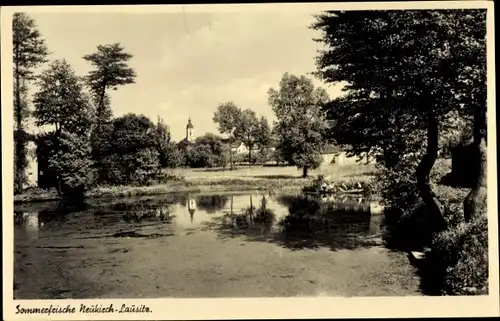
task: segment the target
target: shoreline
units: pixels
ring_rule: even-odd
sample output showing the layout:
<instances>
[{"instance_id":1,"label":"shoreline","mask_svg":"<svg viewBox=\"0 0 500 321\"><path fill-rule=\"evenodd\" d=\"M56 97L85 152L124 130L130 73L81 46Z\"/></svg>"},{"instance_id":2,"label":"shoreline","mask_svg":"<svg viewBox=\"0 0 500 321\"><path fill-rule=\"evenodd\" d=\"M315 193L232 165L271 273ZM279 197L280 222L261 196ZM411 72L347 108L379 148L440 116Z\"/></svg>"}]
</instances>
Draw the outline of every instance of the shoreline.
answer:
<instances>
[{"instance_id":1,"label":"shoreline","mask_svg":"<svg viewBox=\"0 0 500 321\"><path fill-rule=\"evenodd\" d=\"M299 191L306 185L312 182L314 177L307 178L295 177L294 178L282 179L271 178L267 179L228 179L206 180L174 180L170 183L162 184L156 184L148 186L122 186L98 187L85 193L85 199L122 198L127 197L150 196L179 192L197 193L212 192L251 191L273 190L292 191L296 190ZM30 193L30 191L20 194L14 196L14 204L24 204L50 202L62 200L53 189L48 191L37 189L40 193ZM353 177L339 177L336 182L352 181ZM359 181L367 181L367 176L359 176Z\"/></svg>"},{"instance_id":2,"label":"shoreline","mask_svg":"<svg viewBox=\"0 0 500 321\"><path fill-rule=\"evenodd\" d=\"M229 179L227 184L220 183L218 184L185 184L181 185L177 184L159 184L148 186L127 186L105 187L99 187L86 193L85 199L100 199L114 197L118 198L142 196L151 196L179 192L197 193L212 192L247 191L257 191L278 189L281 190L300 190L305 184L284 185L274 184L232 184ZM47 191L43 194L33 195L26 193L14 195L14 204L23 204L49 202L62 200L55 192Z\"/></svg>"}]
</instances>

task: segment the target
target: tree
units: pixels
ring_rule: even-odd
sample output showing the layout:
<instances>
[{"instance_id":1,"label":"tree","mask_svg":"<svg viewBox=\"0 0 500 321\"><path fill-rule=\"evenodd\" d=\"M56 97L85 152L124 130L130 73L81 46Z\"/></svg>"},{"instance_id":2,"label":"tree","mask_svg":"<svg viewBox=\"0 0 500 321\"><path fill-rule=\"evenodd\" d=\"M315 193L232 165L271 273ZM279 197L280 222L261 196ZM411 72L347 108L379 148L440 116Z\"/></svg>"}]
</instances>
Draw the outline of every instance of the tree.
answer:
<instances>
[{"instance_id":1,"label":"tree","mask_svg":"<svg viewBox=\"0 0 500 321\"><path fill-rule=\"evenodd\" d=\"M106 157L103 162L108 182L114 184L129 184L133 183L144 184L148 182L157 171L160 165L159 160L159 154L157 150L157 137L155 137L156 126L146 116L129 113L113 120L113 129L111 137L111 146L113 153Z\"/></svg>"},{"instance_id":2,"label":"tree","mask_svg":"<svg viewBox=\"0 0 500 321\"><path fill-rule=\"evenodd\" d=\"M168 159L168 153L171 151L169 150L171 138L170 133L168 127L158 115L158 119L155 132L156 136L157 150L159 154L160 167L167 167Z\"/></svg>"},{"instance_id":3,"label":"tree","mask_svg":"<svg viewBox=\"0 0 500 321\"><path fill-rule=\"evenodd\" d=\"M231 148L234 142L234 133L240 121L242 112L232 101L219 104L217 110L214 114L213 121L218 125L218 129L221 134L229 134L229 142L230 146L229 150L230 158L230 169L232 169L233 161Z\"/></svg>"},{"instance_id":4,"label":"tree","mask_svg":"<svg viewBox=\"0 0 500 321\"><path fill-rule=\"evenodd\" d=\"M216 135L209 133L205 134L205 135L198 137L194 143L189 150L188 157L189 162L191 167L213 167L220 166L225 167L227 162L226 156L226 149L223 143L222 138Z\"/></svg>"},{"instance_id":5,"label":"tree","mask_svg":"<svg viewBox=\"0 0 500 321\"><path fill-rule=\"evenodd\" d=\"M485 108L485 16L482 10L411 10L405 11L369 11L327 12L316 17L317 21L311 28L323 31L323 37L319 41L326 45L317 58L318 76L329 83L346 82L346 95L332 102L326 110L329 118L337 121L331 132L331 138L342 144L350 144L355 154L372 150L381 150L379 160L388 168L394 168L407 156L412 154L421 158L414 175L419 193L426 206L436 220L436 230L443 226L443 207L430 186L429 176L438 155L440 128L445 118L453 111L467 114L471 107L479 113L480 123L485 124L482 115Z\"/></svg>"},{"instance_id":6,"label":"tree","mask_svg":"<svg viewBox=\"0 0 500 321\"><path fill-rule=\"evenodd\" d=\"M84 192L90 188L94 181L94 177L92 167L92 161L90 157L91 150L89 142L86 137L76 133L63 131L58 137L54 137L56 140L54 149L51 149L48 159L48 169L57 175L58 186L58 190L61 195L68 198L80 198L84 196Z\"/></svg>"},{"instance_id":7,"label":"tree","mask_svg":"<svg viewBox=\"0 0 500 321\"><path fill-rule=\"evenodd\" d=\"M55 60L41 75L38 83L40 90L35 93L33 102L35 107L34 114L37 126L50 126L53 130L47 135L43 135L43 139L38 140L42 143L48 143L50 148L45 149L46 153L45 157L48 171L56 175L53 180L60 195L72 197L83 196L83 192L90 186L93 178L91 168L90 152L88 131L91 121L92 110L88 96L84 94L82 85L69 64L64 60Z\"/></svg>"},{"instance_id":8,"label":"tree","mask_svg":"<svg viewBox=\"0 0 500 321\"><path fill-rule=\"evenodd\" d=\"M176 143L172 142L170 142L167 146L166 153L165 151L166 157L166 167L173 168L175 168L181 166L186 163L185 158L185 156L182 150L178 147Z\"/></svg>"},{"instance_id":9,"label":"tree","mask_svg":"<svg viewBox=\"0 0 500 321\"><path fill-rule=\"evenodd\" d=\"M64 60L57 60L50 64L49 68L42 73L38 84L40 89L34 96L34 100L35 109L33 114L35 118L35 122L37 126L53 126L56 134L62 133L63 131L77 134L86 135L91 122L92 109L89 102L88 96L84 94L82 85L80 84L79 79L69 64Z\"/></svg>"},{"instance_id":10,"label":"tree","mask_svg":"<svg viewBox=\"0 0 500 321\"><path fill-rule=\"evenodd\" d=\"M13 48L13 61L14 67L13 71L14 85L14 114L15 122L14 145L15 152L14 153L15 192L19 192L23 187L26 180L25 170L27 166L26 144L29 137L24 129L23 122L29 115L27 96L27 84L35 79L34 73L34 69L47 61L46 58L49 52L43 40L34 20L24 13L14 13L12 22Z\"/></svg>"},{"instance_id":11,"label":"tree","mask_svg":"<svg viewBox=\"0 0 500 321\"><path fill-rule=\"evenodd\" d=\"M256 132L255 143L258 147L261 161L262 164L266 162L269 154L269 146L271 143L271 129L268 122L267 118L262 115L258 122L257 130Z\"/></svg>"},{"instance_id":12,"label":"tree","mask_svg":"<svg viewBox=\"0 0 500 321\"><path fill-rule=\"evenodd\" d=\"M252 155L251 153L256 143L258 132L259 134L259 121L256 116L255 112L249 109L246 109L241 112L239 121L234 133L235 138L243 143L248 149L248 153L249 167L252 163Z\"/></svg>"},{"instance_id":13,"label":"tree","mask_svg":"<svg viewBox=\"0 0 500 321\"><path fill-rule=\"evenodd\" d=\"M186 165L190 167L197 168L213 167L215 165L213 164L214 160L213 155L209 145L201 144L194 144L186 146Z\"/></svg>"},{"instance_id":14,"label":"tree","mask_svg":"<svg viewBox=\"0 0 500 321\"><path fill-rule=\"evenodd\" d=\"M96 68L90 72L86 78L89 87L95 96L97 109L98 121L100 120L99 116L103 114L105 105L106 95L106 90L111 89L115 90L120 86L135 83L136 74L133 68L128 67L127 62L133 57L131 54L124 52L124 48L118 43L103 45L97 46L97 52L92 54L86 55L83 58Z\"/></svg>"},{"instance_id":15,"label":"tree","mask_svg":"<svg viewBox=\"0 0 500 321\"><path fill-rule=\"evenodd\" d=\"M86 82L92 93L96 111L95 121L93 131L93 156L97 166L102 167L100 160L107 155L102 151L107 149L106 142L108 141L111 129L109 125L112 115L110 104L110 98L107 92L108 89L117 90L119 86L135 83L136 74L134 70L127 65L128 61L133 57L130 53L125 52L123 47L118 43L103 45L97 46L97 52L83 56L83 59L89 62L94 67L85 78ZM99 175L101 179L103 174L101 169Z\"/></svg>"},{"instance_id":16,"label":"tree","mask_svg":"<svg viewBox=\"0 0 500 321\"><path fill-rule=\"evenodd\" d=\"M323 134L326 128L326 125L321 108L329 99L325 90L319 87L315 89L311 79L301 76L299 77L285 73L281 79L279 91L272 88L268 91L269 97L269 103L272 107L277 119L277 121L274 126L278 142L277 149L287 162L303 169L303 177L307 177L309 168L317 168L322 162L321 152L324 146Z\"/></svg>"}]
</instances>

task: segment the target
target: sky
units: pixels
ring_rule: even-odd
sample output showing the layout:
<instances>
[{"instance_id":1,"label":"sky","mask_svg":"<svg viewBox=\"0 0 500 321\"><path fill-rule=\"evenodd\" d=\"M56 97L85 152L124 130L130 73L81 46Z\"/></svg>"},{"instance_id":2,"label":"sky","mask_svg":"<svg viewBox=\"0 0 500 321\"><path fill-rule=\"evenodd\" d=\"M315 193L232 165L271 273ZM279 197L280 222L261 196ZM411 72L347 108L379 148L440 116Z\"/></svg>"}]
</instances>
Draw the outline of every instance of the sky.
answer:
<instances>
[{"instance_id":1,"label":"sky","mask_svg":"<svg viewBox=\"0 0 500 321\"><path fill-rule=\"evenodd\" d=\"M322 45L312 40L322 35L307 27L315 20L311 12L298 11L272 12L191 12L186 8L179 12L147 13L28 13L35 21L51 53L49 60L66 59L78 75L85 75L91 67L82 57L87 54L95 52L98 45L120 42L133 57L128 63L137 73L136 83L124 86L110 93L114 117L129 113L145 114L155 122L160 115L170 127L173 140L179 141L184 138L187 121L190 115L197 136L210 132L217 133L217 128L212 119L218 104L231 100L242 109L250 108L260 116L267 116L271 123L275 118L267 100L267 90L272 87L277 88L281 77L286 72L302 76L315 71L315 56ZM340 95L340 86L328 86L315 79L316 84L324 87L332 97Z\"/></svg>"}]
</instances>

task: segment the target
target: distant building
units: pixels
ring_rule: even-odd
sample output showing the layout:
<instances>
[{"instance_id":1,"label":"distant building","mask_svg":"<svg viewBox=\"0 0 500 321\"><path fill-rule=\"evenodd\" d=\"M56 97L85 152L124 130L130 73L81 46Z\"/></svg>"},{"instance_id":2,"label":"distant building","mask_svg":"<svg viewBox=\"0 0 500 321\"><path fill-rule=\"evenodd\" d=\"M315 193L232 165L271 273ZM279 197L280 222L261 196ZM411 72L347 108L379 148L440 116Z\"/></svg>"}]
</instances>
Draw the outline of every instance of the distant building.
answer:
<instances>
[{"instance_id":1,"label":"distant building","mask_svg":"<svg viewBox=\"0 0 500 321\"><path fill-rule=\"evenodd\" d=\"M189 116L188 122L186 126L186 135L184 139L179 142L180 145L186 146L190 144L194 143L195 139L194 131L194 127L192 123L191 119Z\"/></svg>"},{"instance_id":2,"label":"distant building","mask_svg":"<svg viewBox=\"0 0 500 321\"><path fill-rule=\"evenodd\" d=\"M365 154L361 154L361 159L357 156L349 156L348 153L350 149L349 147L339 146L333 145L329 145L324 148L322 153L323 161L323 165L337 165L342 166L340 165L359 164L369 164L375 162L373 158L369 157Z\"/></svg>"},{"instance_id":3,"label":"distant building","mask_svg":"<svg viewBox=\"0 0 500 321\"><path fill-rule=\"evenodd\" d=\"M188 123L186 126L186 135L185 139L189 141L189 142L193 142L195 138L194 135L194 127L191 121L191 119L189 116Z\"/></svg>"},{"instance_id":4,"label":"distant building","mask_svg":"<svg viewBox=\"0 0 500 321\"><path fill-rule=\"evenodd\" d=\"M242 142L240 143L232 144L231 149L231 150L233 153L234 154L248 154L249 150L249 148ZM273 141L268 148L270 152L271 151L275 151L276 147L276 145ZM252 149L252 153L255 153L259 151L259 147L255 145Z\"/></svg>"}]
</instances>

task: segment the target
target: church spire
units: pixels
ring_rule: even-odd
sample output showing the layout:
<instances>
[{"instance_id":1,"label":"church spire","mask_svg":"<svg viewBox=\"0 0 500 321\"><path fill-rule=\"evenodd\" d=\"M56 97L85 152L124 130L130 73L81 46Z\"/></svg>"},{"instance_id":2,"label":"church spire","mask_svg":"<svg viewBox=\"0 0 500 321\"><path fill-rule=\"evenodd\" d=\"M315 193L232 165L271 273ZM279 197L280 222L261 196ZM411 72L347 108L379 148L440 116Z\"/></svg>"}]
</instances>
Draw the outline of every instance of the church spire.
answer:
<instances>
[{"instance_id":1,"label":"church spire","mask_svg":"<svg viewBox=\"0 0 500 321\"><path fill-rule=\"evenodd\" d=\"M191 121L190 115L189 114L188 122L186 126L186 140L190 142L194 141L194 136L193 131L194 133L194 127Z\"/></svg>"}]
</instances>

